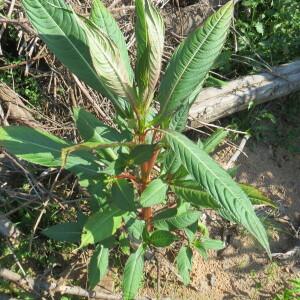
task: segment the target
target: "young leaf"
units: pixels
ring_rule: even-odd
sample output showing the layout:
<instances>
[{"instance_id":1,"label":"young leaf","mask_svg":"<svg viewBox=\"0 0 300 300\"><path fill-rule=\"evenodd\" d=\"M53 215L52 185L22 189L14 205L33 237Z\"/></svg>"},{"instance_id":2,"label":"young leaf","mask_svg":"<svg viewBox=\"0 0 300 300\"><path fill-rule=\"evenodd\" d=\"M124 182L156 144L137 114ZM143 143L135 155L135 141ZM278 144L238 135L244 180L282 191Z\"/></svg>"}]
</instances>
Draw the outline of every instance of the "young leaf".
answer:
<instances>
[{"instance_id":1,"label":"young leaf","mask_svg":"<svg viewBox=\"0 0 300 300\"><path fill-rule=\"evenodd\" d=\"M90 244L94 244L109 237L115 233L117 229L121 226L122 218L121 214L122 214L121 210L117 208L108 208L101 212L97 212L91 215L87 220L83 228L81 238L81 242L80 249Z\"/></svg>"},{"instance_id":2,"label":"young leaf","mask_svg":"<svg viewBox=\"0 0 300 300\"><path fill-rule=\"evenodd\" d=\"M92 114L80 108L73 108L73 115L76 126L79 132L81 137L86 141L104 143L121 142L125 140L123 136L119 132L113 128L108 126L103 123L97 118ZM105 149L101 150L114 160L117 159L117 155L113 149Z\"/></svg>"},{"instance_id":3,"label":"young leaf","mask_svg":"<svg viewBox=\"0 0 300 300\"><path fill-rule=\"evenodd\" d=\"M106 34L115 44L117 46L120 53L121 59L126 67L129 75L132 80L133 77L133 71L130 64L130 60L128 55L127 46L124 36L114 18L109 11L103 4L101 0L93 0L91 9L90 20Z\"/></svg>"},{"instance_id":4,"label":"young leaf","mask_svg":"<svg viewBox=\"0 0 300 300\"><path fill-rule=\"evenodd\" d=\"M109 249L106 248L102 245L98 245L92 257L88 266L88 281L89 289L94 289L96 285L100 282L102 278L106 275L108 267L109 259Z\"/></svg>"},{"instance_id":5,"label":"young leaf","mask_svg":"<svg viewBox=\"0 0 300 300\"><path fill-rule=\"evenodd\" d=\"M90 53L88 39L83 24L79 17L75 14L70 5L63 0L23 0L22 2L29 20L37 31L42 40L46 43L49 48L64 65L73 73L93 88L111 100L119 111L124 113L124 100L119 98L110 91L105 85L95 70Z\"/></svg>"},{"instance_id":6,"label":"young leaf","mask_svg":"<svg viewBox=\"0 0 300 300\"><path fill-rule=\"evenodd\" d=\"M197 207L208 208L218 209L220 207L216 201L205 191L196 182L190 181L177 181L172 184L172 186L177 196L187 202L189 202L193 204L193 205Z\"/></svg>"},{"instance_id":7,"label":"young leaf","mask_svg":"<svg viewBox=\"0 0 300 300\"><path fill-rule=\"evenodd\" d=\"M0 127L0 146L6 148L9 152L26 161L48 167L58 167L62 164L61 159L61 151L66 147L71 146L71 143L65 141L44 131L27 127L19 126ZM95 157L90 153L84 151L80 151L75 154L70 155L65 168L76 174L81 179L92 178L99 175L99 167L95 162Z\"/></svg>"},{"instance_id":8,"label":"young leaf","mask_svg":"<svg viewBox=\"0 0 300 300\"><path fill-rule=\"evenodd\" d=\"M142 246L143 245L141 245L134 254L131 254L127 261L125 266L122 285L123 297L124 300L130 300L135 299L135 297L140 287L142 280L143 276L144 260L144 250Z\"/></svg>"},{"instance_id":9,"label":"young leaf","mask_svg":"<svg viewBox=\"0 0 300 300\"><path fill-rule=\"evenodd\" d=\"M135 199L134 195L134 191L133 187L131 183L124 179L119 179L113 183L112 190L112 200L115 205L119 208L125 211L134 211L136 210L135 203L134 199Z\"/></svg>"},{"instance_id":10,"label":"young leaf","mask_svg":"<svg viewBox=\"0 0 300 300\"><path fill-rule=\"evenodd\" d=\"M134 164L139 165L146 161L148 161L152 156L156 145L152 144L143 144L141 145L137 145L137 146L133 148L128 157L128 164Z\"/></svg>"},{"instance_id":11,"label":"young leaf","mask_svg":"<svg viewBox=\"0 0 300 300\"><path fill-rule=\"evenodd\" d=\"M103 83L106 88L116 95L122 98L127 98L133 107L136 102L136 98L132 80L129 75L126 68L123 63L121 59L120 53L118 49L110 38L103 33L103 31L97 29L92 22L88 23L86 21L85 25L89 48L93 65L99 77Z\"/></svg>"},{"instance_id":12,"label":"young leaf","mask_svg":"<svg viewBox=\"0 0 300 300\"><path fill-rule=\"evenodd\" d=\"M270 256L269 244L265 229L255 213L250 201L246 195L224 170L204 151L182 134L168 130L163 131L166 135L166 139L173 150L180 159L182 163L199 185L204 187L217 202L225 213L238 223L242 224L259 242L265 249Z\"/></svg>"},{"instance_id":13,"label":"young leaf","mask_svg":"<svg viewBox=\"0 0 300 300\"><path fill-rule=\"evenodd\" d=\"M66 242L75 243L79 242L82 230L82 224L75 222L69 222L71 223L67 223L57 224L53 226L47 228L42 231L42 234L50 238L58 241L62 241Z\"/></svg>"},{"instance_id":14,"label":"young leaf","mask_svg":"<svg viewBox=\"0 0 300 300\"><path fill-rule=\"evenodd\" d=\"M190 272L192 268L192 258L193 254L191 249L189 247L183 246L182 246L176 258L176 263L179 274L181 277L184 284L184 285L188 285L190 282Z\"/></svg>"},{"instance_id":15,"label":"young leaf","mask_svg":"<svg viewBox=\"0 0 300 300\"><path fill-rule=\"evenodd\" d=\"M129 234L130 235L135 239L138 240L141 238L143 231L145 227L145 221L137 219L135 215L134 217L131 217L126 223L126 227Z\"/></svg>"},{"instance_id":16,"label":"young leaf","mask_svg":"<svg viewBox=\"0 0 300 300\"><path fill-rule=\"evenodd\" d=\"M277 207L275 203L270 199L265 196L262 192L253 186L246 184L239 184L239 185L249 198L254 205L259 205L261 204L275 208Z\"/></svg>"},{"instance_id":17,"label":"young leaf","mask_svg":"<svg viewBox=\"0 0 300 300\"><path fill-rule=\"evenodd\" d=\"M234 7L234 2L231 0L215 13L207 19L203 26L195 30L180 46L174 54L171 60L161 83L158 98L161 106L160 111L161 118L172 115L181 105L184 105L183 101L189 97L195 90L200 88L199 85L205 79L208 72L213 65L215 60L220 53L227 35L228 30L232 19Z\"/></svg>"},{"instance_id":18,"label":"young leaf","mask_svg":"<svg viewBox=\"0 0 300 300\"><path fill-rule=\"evenodd\" d=\"M166 247L170 245L176 240L177 240L177 237L170 232L169 231L161 230L156 230L158 231L154 231L150 236L149 242L156 247Z\"/></svg>"},{"instance_id":19,"label":"young leaf","mask_svg":"<svg viewBox=\"0 0 300 300\"><path fill-rule=\"evenodd\" d=\"M175 227L181 229L185 228L191 225L197 221L199 221L198 220L200 216L200 212L190 210L186 212L180 213L177 215L166 220L167 222L171 224Z\"/></svg>"},{"instance_id":20,"label":"young leaf","mask_svg":"<svg viewBox=\"0 0 300 300\"><path fill-rule=\"evenodd\" d=\"M161 179L154 179L147 187L141 195L140 199L140 203L142 207L150 207L161 203L165 200L168 187L168 185L164 183Z\"/></svg>"},{"instance_id":21,"label":"young leaf","mask_svg":"<svg viewBox=\"0 0 300 300\"><path fill-rule=\"evenodd\" d=\"M194 246L199 253L199 254L205 258L207 258L208 257L207 250L213 250L217 251L223 249L225 246L223 241L219 240L215 240L207 238L201 238L203 239L194 241Z\"/></svg>"},{"instance_id":22,"label":"young leaf","mask_svg":"<svg viewBox=\"0 0 300 300\"><path fill-rule=\"evenodd\" d=\"M203 145L203 149L208 153L212 153L216 148L228 135L228 131L222 129L218 129L217 131L212 134L209 138L204 141Z\"/></svg>"},{"instance_id":23,"label":"young leaf","mask_svg":"<svg viewBox=\"0 0 300 300\"><path fill-rule=\"evenodd\" d=\"M163 20L155 6L151 2L151 0L136 0L136 13L137 17L135 29L136 29L137 53L137 65L136 76L141 100L145 100L146 103L143 104L143 108L146 112L153 97L156 84L160 74L164 44L164 24Z\"/></svg>"}]
</instances>

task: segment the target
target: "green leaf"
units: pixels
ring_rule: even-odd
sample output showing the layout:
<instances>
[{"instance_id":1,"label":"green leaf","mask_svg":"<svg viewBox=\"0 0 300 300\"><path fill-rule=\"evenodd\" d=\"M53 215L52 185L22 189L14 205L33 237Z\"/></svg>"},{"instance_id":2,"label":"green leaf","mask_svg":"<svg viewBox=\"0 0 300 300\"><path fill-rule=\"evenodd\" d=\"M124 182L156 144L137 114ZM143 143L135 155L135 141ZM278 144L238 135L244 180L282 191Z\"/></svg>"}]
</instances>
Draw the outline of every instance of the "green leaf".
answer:
<instances>
[{"instance_id":1,"label":"green leaf","mask_svg":"<svg viewBox=\"0 0 300 300\"><path fill-rule=\"evenodd\" d=\"M140 98L145 101L142 108L147 111L153 97L156 85L159 78L162 62L162 58L164 46L164 33L165 29L163 20L155 6L151 2L150 0L138 0L135 2L136 6L136 16L137 16L135 29L136 33L137 49L137 61L136 76L140 94Z\"/></svg>"},{"instance_id":2,"label":"green leaf","mask_svg":"<svg viewBox=\"0 0 300 300\"><path fill-rule=\"evenodd\" d=\"M23 0L22 2L29 20L37 31L42 40L46 43L49 48L64 65L73 73L93 88L111 100L119 111L124 112L124 100L120 99L107 88L95 70L92 60L89 47L90 42L88 40L83 21L75 14L70 5L61 0Z\"/></svg>"},{"instance_id":3,"label":"green leaf","mask_svg":"<svg viewBox=\"0 0 300 300\"><path fill-rule=\"evenodd\" d=\"M268 198L259 190L253 186L246 184L242 184L240 183L239 185L249 198L252 203L252 204L257 205L263 204L271 207L276 208L277 206L272 200Z\"/></svg>"},{"instance_id":4,"label":"green leaf","mask_svg":"<svg viewBox=\"0 0 300 300\"><path fill-rule=\"evenodd\" d=\"M116 208L108 208L101 212L97 212L91 215L87 220L83 228L81 238L81 242L80 249L90 244L94 244L111 236L112 236L121 225L122 219L122 213L120 209Z\"/></svg>"},{"instance_id":5,"label":"green leaf","mask_svg":"<svg viewBox=\"0 0 300 300\"><path fill-rule=\"evenodd\" d=\"M133 87L133 81L130 77L125 65L124 64L121 59L121 56L119 50L114 43L104 32L100 30L95 26L93 22L85 22L85 29L87 36L91 58L96 72L106 88L116 95L122 98L126 98L130 102L133 107L136 101L135 91Z\"/></svg>"},{"instance_id":6,"label":"green leaf","mask_svg":"<svg viewBox=\"0 0 300 300\"><path fill-rule=\"evenodd\" d=\"M140 199L140 203L142 207L150 207L161 203L165 201L168 188L168 185L164 183L161 179L156 179L151 182L143 192L141 195Z\"/></svg>"},{"instance_id":7,"label":"green leaf","mask_svg":"<svg viewBox=\"0 0 300 300\"><path fill-rule=\"evenodd\" d=\"M72 145L72 144L56 137L44 131L27 127L19 126L0 127L0 146L6 148L9 152L26 161L48 167L57 167L61 166L61 152L64 148ZM92 178L99 175L99 167L95 162L95 157L90 153L84 151L80 151L75 154L70 155L65 168L76 174L81 179Z\"/></svg>"},{"instance_id":8,"label":"green leaf","mask_svg":"<svg viewBox=\"0 0 300 300\"><path fill-rule=\"evenodd\" d=\"M177 240L177 237L168 231L162 230L156 230L158 231L154 231L150 236L150 240L149 238L150 243L156 247L166 247L170 245L175 241Z\"/></svg>"},{"instance_id":9,"label":"green leaf","mask_svg":"<svg viewBox=\"0 0 300 300\"><path fill-rule=\"evenodd\" d=\"M115 44L118 48L122 61L125 65L131 79L133 78L133 71L130 64L130 61L127 49L127 45L123 34L114 18L109 11L103 4L101 0L93 0L91 9L90 20L104 32Z\"/></svg>"},{"instance_id":10,"label":"green leaf","mask_svg":"<svg viewBox=\"0 0 300 300\"><path fill-rule=\"evenodd\" d=\"M229 2L207 19L203 26L194 31L179 47L171 59L161 83L158 97L160 104L160 117L163 118L172 114L183 104L191 101L187 100L196 89L198 93L202 83L211 67L213 66L214 62L220 53L224 43L233 15L234 6L233 1Z\"/></svg>"},{"instance_id":11,"label":"green leaf","mask_svg":"<svg viewBox=\"0 0 300 300\"><path fill-rule=\"evenodd\" d=\"M124 300L130 300L135 299L135 297L141 285L142 280L143 276L144 262L144 250L142 246L142 244L137 250L135 253L131 254L127 261L125 266L122 285L123 297Z\"/></svg>"},{"instance_id":12,"label":"green leaf","mask_svg":"<svg viewBox=\"0 0 300 300\"><path fill-rule=\"evenodd\" d=\"M216 147L228 136L228 131L227 131L223 129L219 129L216 131L208 138L203 142L203 148L207 153L211 153L215 151Z\"/></svg>"},{"instance_id":13,"label":"green leaf","mask_svg":"<svg viewBox=\"0 0 300 300\"><path fill-rule=\"evenodd\" d=\"M155 228L161 230L169 230L170 228L169 223L168 225L167 220L171 218L176 216L177 212L177 208L175 207L173 208L171 208L165 209L155 214L153 219L153 223Z\"/></svg>"},{"instance_id":14,"label":"green leaf","mask_svg":"<svg viewBox=\"0 0 300 300\"><path fill-rule=\"evenodd\" d=\"M197 207L210 208L216 209L220 208L220 207L216 201L205 191L196 182L190 181L176 181L174 182L173 182L172 186L177 196L187 202L189 202L193 204L193 205Z\"/></svg>"},{"instance_id":15,"label":"green leaf","mask_svg":"<svg viewBox=\"0 0 300 300\"><path fill-rule=\"evenodd\" d=\"M183 246L182 246L176 258L176 263L179 274L184 284L184 285L188 285L190 282L190 272L192 268L192 258L193 254L191 249L189 247Z\"/></svg>"},{"instance_id":16,"label":"green leaf","mask_svg":"<svg viewBox=\"0 0 300 300\"><path fill-rule=\"evenodd\" d=\"M166 134L166 140L179 158L184 166L199 185L204 187L217 202L222 207L221 212L223 211L238 223L243 225L259 242L266 250L269 255L270 255L269 243L265 229L255 213L250 201L245 193L241 189L232 179L228 173L224 170L204 151L183 135L169 130L162 131Z\"/></svg>"},{"instance_id":17,"label":"green leaf","mask_svg":"<svg viewBox=\"0 0 300 300\"><path fill-rule=\"evenodd\" d=\"M126 223L126 227L129 234L130 235L135 239L138 240L141 238L143 231L145 227L145 221L137 219L135 215L134 217L131 217Z\"/></svg>"},{"instance_id":18,"label":"green leaf","mask_svg":"<svg viewBox=\"0 0 300 300\"><path fill-rule=\"evenodd\" d=\"M128 157L128 164L132 164L139 165L151 159L152 156L155 149L156 145L152 144L143 144L141 145L137 145L137 146L133 148Z\"/></svg>"},{"instance_id":19,"label":"green leaf","mask_svg":"<svg viewBox=\"0 0 300 300\"><path fill-rule=\"evenodd\" d=\"M124 137L115 129L106 125L97 118L92 114L80 108L73 108L73 115L75 122L77 128L79 132L81 137L86 141L95 142L105 143L120 142L124 141ZM117 155L113 149L105 149L100 151L107 154L113 160L117 159Z\"/></svg>"},{"instance_id":20,"label":"green leaf","mask_svg":"<svg viewBox=\"0 0 300 300\"><path fill-rule=\"evenodd\" d=\"M95 287L107 273L109 261L109 249L106 248L102 245L98 245L92 257L88 266L88 283L89 289L94 289Z\"/></svg>"},{"instance_id":21,"label":"green leaf","mask_svg":"<svg viewBox=\"0 0 300 300\"><path fill-rule=\"evenodd\" d=\"M57 224L53 226L47 228L42 231L42 234L52 239L59 241L61 241L73 243L77 243L80 239L81 234L82 230L82 224L75 222L69 222L71 223L67 223Z\"/></svg>"},{"instance_id":22,"label":"green leaf","mask_svg":"<svg viewBox=\"0 0 300 300\"><path fill-rule=\"evenodd\" d=\"M207 238L201 238L203 239L194 241L194 247L196 248L200 255L206 258L208 257L207 250L216 250L214 251L222 250L225 246L224 242L220 240L215 240Z\"/></svg>"},{"instance_id":23,"label":"green leaf","mask_svg":"<svg viewBox=\"0 0 300 300\"><path fill-rule=\"evenodd\" d=\"M113 183L112 190L112 200L115 205L119 208L125 211L134 211L136 210L135 203L134 199L135 199L134 193L134 189L131 183L124 179L119 179Z\"/></svg>"},{"instance_id":24,"label":"green leaf","mask_svg":"<svg viewBox=\"0 0 300 300\"><path fill-rule=\"evenodd\" d=\"M185 228L191 225L196 222L199 218L200 216L200 212L196 211L189 210L189 211L181 213L177 215L166 220L167 222L171 224L175 227L181 229Z\"/></svg>"}]
</instances>

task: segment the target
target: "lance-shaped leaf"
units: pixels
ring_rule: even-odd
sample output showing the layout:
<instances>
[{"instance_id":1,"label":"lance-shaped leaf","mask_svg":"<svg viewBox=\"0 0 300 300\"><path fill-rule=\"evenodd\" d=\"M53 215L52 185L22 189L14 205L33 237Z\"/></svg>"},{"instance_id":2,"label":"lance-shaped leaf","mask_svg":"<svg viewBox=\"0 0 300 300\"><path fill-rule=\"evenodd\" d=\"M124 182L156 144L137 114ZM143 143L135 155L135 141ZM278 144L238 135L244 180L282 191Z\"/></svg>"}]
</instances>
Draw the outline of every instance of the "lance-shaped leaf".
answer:
<instances>
[{"instance_id":1,"label":"lance-shaped leaf","mask_svg":"<svg viewBox=\"0 0 300 300\"><path fill-rule=\"evenodd\" d=\"M118 97L109 89L104 84L94 68L90 52L88 39L84 27L83 21L75 14L70 5L63 0L23 0L22 3L29 19L33 26L37 31L42 40L46 43L49 48L66 67L73 73L90 86L107 97L112 100L115 106L120 112L124 112L124 100Z\"/></svg>"},{"instance_id":2,"label":"lance-shaped leaf","mask_svg":"<svg viewBox=\"0 0 300 300\"><path fill-rule=\"evenodd\" d=\"M97 212L91 215L87 220L83 228L83 231L81 237L81 243L80 248L84 247L90 244L94 244L107 238L113 235L116 231L121 225L122 219L122 211L117 208L107 208L101 212Z\"/></svg>"},{"instance_id":3,"label":"lance-shaped leaf","mask_svg":"<svg viewBox=\"0 0 300 300\"><path fill-rule=\"evenodd\" d=\"M259 242L266 250L269 255L270 255L269 243L265 229L256 215L249 199L239 186L232 179L228 173L224 170L204 151L182 134L168 130L164 130L166 137L168 143L181 161L184 166L199 185L205 188L221 207L221 212L223 211L238 223L243 225Z\"/></svg>"},{"instance_id":4,"label":"lance-shaped leaf","mask_svg":"<svg viewBox=\"0 0 300 300\"><path fill-rule=\"evenodd\" d=\"M125 266L122 285L123 295L123 299L126 300L130 300L135 299L135 297L140 287L142 280L143 276L144 260L144 250L142 246L142 244L137 250L135 253L131 254L127 261Z\"/></svg>"},{"instance_id":5,"label":"lance-shaped leaf","mask_svg":"<svg viewBox=\"0 0 300 300\"><path fill-rule=\"evenodd\" d=\"M95 287L107 273L109 261L109 249L104 247L103 245L98 245L98 246L92 256L88 267L88 279L89 289L94 289Z\"/></svg>"},{"instance_id":6,"label":"lance-shaped leaf","mask_svg":"<svg viewBox=\"0 0 300 300\"><path fill-rule=\"evenodd\" d=\"M96 27L93 22L85 22L84 26L87 36L92 62L97 74L105 86L105 87L118 96L122 98L127 98L133 106L136 101L135 92L133 86L133 82L129 75L127 70L121 58L119 50L113 41L101 30Z\"/></svg>"},{"instance_id":7,"label":"lance-shaped leaf","mask_svg":"<svg viewBox=\"0 0 300 300\"><path fill-rule=\"evenodd\" d=\"M127 49L127 45L124 36L119 27L116 21L109 11L104 5L101 0L93 0L92 5L90 16L90 20L104 32L115 44L118 48L122 61L126 67L130 78L133 79L133 71L130 64L130 61Z\"/></svg>"},{"instance_id":8,"label":"lance-shaped leaf","mask_svg":"<svg viewBox=\"0 0 300 300\"><path fill-rule=\"evenodd\" d=\"M137 17L136 24L137 58L136 78L138 85L141 99L146 101L145 110L152 100L156 84L159 78L161 67L164 44L164 33L165 29L163 20L159 12L150 0L136 0L136 13Z\"/></svg>"},{"instance_id":9,"label":"lance-shaped leaf","mask_svg":"<svg viewBox=\"0 0 300 300\"><path fill-rule=\"evenodd\" d=\"M205 21L203 26L196 30L182 43L174 54L169 64L164 77L161 83L158 98L161 106L160 113L160 117L168 116L172 114L186 101L192 93L199 92L199 89L208 72L221 51L232 19L234 7L233 1L230 1Z\"/></svg>"},{"instance_id":10,"label":"lance-shaped leaf","mask_svg":"<svg viewBox=\"0 0 300 300\"><path fill-rule=\"evenodd\" d=\"M62 165L61 156L61 151L66 147L71 147L71 143L61 139L44 131L22 126L11 126L0 128L0 146L5 147L9 152L26 161L48 167L58 167ZM75 154L71 154L65 166L65 168L71 171L81 178L81 180L99 176L99 167L95 162L95 156L85 151L79 151Z\"/></svg>"}]
</instances>

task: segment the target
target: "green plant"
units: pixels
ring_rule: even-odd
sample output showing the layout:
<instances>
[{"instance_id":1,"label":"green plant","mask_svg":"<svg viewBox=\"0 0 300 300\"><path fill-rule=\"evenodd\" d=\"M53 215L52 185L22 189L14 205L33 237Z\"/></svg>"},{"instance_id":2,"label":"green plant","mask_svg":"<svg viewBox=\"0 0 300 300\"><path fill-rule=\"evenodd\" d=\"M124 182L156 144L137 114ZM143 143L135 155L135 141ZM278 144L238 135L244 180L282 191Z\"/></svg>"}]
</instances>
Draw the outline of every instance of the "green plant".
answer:
<instances>
[{"instance_id":1,"label":"green plant","mask_svg":"<svg viewBox=\"0 0 300 300\"><path fill-rule=\"evenodd\" d=\"M299 299L300 295L300 279L295 279L290 281L290 288L285 288L282 294L277 294L274 299L275 300L295 300Z\"/></svg>"},{"instance_id":2,"label":"green plant","mask_svg":"<svg viewBox=\"0 0 300 300\"><path fill-rule=\"evenodd\" d=\"M209 155L224 135L219 132L208 141L194 143L181 133L186 123L189 109L198 94L209 71L221 51L233 16L234 2L230 1L208 19L203 26L191 34L178 48L169 62L157 94L155 88L160 75L164 40L164 23L158 11L149 0L136 0L136 24L137 58L135 72L131 68L124 38L114 19L99 0L94 0L90 17L86 19L74 13L70 5L61 0L23 0L23 4L29 18L41 37L58 58L78 77L111 100L117 112L115 122L117 129L109 127L83 109L74 108L73 117L83 142L76 145L40 130L13 126L0 128L0 144L21 159L48 167L62 167L76 174L82 187L87 189L91 196L90 202L92 213L88 216L79 213L77 222L59 224L44 230L44 234L52 238L75 243L80 242L80 248L95 244L95 250L88 269L89 287L94 288L108 270L109 250L118 242L128 238L132 253L129 257L125 266L122 286L124 299L134 299L142 280L145 252L149 249L169 246L175 242L183 244L175 261L184 284L188 284L192 263L193 247L205 256L208 249L222 249L223 242L210 239L206 228L199 221L203 207L213 208L228 220L241 224L254 236L270 255L270 251L266 232L257 216L247 195L248 188L242 189ZM154 98L161 104L158 113L154 108ZM179 236L185 239L178 241Z\"/></svg>"}]
</instances>

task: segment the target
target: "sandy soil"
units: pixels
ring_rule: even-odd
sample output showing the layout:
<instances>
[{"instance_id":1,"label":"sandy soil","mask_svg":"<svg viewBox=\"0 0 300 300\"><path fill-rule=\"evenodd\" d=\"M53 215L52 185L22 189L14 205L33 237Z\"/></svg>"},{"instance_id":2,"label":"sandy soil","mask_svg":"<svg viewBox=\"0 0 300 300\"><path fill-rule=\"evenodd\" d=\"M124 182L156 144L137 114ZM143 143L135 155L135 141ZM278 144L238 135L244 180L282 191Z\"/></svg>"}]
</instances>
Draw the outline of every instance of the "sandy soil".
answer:
<instances>
[{"instance_id":1,"label":"sandy soil","mask_svg":"<svg viewBox=\"0 0 300 300\"><path fill-rule=\"evenodd\" d=\"M212 252L207 260L203 259L198 253L194 253L194 263L192 273L192 287L184 287L176 278L173 272L167 271L162 267L160 298L167 297L171 299L197 299L201 300L238 299L272 299L274 294L285 286L288 280L299 275L298 261L294 258L288 261L270 261L259 246L249 236L245 231L229 228L230 241L228 247L221 253ZM268 229L272 252L285 252L300 242L294 238L289 223L297 229L300 223L299 213L300 203L299 199L300 191L299 181L300 175L300 156L293 155L282 149L273 149L267 145L255 145L250 142L250 146L244 150L248 157L241 155L236 163L240 166L237 176L238 181L256 186L278 205L278 211L270 217L271 224ZM141 294L146 295L157 296L157 288L153 287L157 272L152 271L153 280L147 279L146 287ZM225 164L235 150L228 147L225 147L215 155L221 164ZM215 238L221 238L222 232L222 225L218 218L213 218L209 225ZM281 230L276 229L279 226Z\"/></svg>"}]
</instances>

